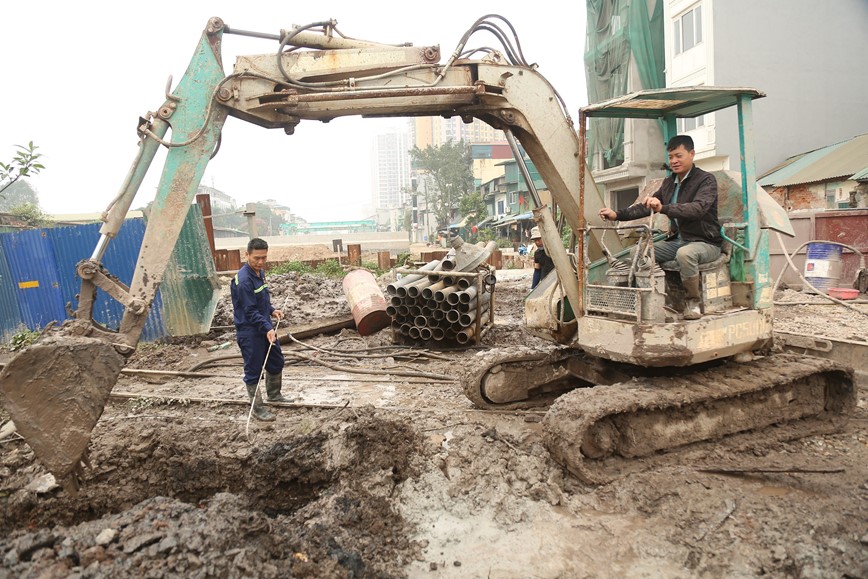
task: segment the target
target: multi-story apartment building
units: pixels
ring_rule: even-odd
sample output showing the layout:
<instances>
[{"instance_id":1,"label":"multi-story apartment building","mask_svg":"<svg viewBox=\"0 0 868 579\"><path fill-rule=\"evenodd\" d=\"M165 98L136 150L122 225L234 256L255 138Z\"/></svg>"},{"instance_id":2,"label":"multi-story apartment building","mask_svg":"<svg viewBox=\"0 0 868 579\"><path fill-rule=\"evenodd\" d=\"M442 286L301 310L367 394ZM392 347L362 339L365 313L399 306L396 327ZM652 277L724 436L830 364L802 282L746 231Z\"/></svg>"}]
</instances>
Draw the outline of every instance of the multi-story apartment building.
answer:
<instances>
[{"instance_id":1,"label":"multi-story apartment building","mask_svg":"<svg viewBox=\"0 0 868 579\"><path fill-rule=\"evenodd\" d=\"M753 87L768 95L754 102L753 113L757 174L762 175L793 155L848 139L868 130L868 107L864 106L868 80L859 67L868 51L868 3L863 0L836 0L830 3L805 0L650 0L635 2L605 0L600 12L588 14L588 40L589 100L597 101L644 88L660 88L647 80L647 53L662 54L665 87L704 85ZM657 167L665 158L662 134L654 121L626 121L620 129L592 130L595 148L591 155L596 180L604 186L611 205L622 206L651 178L663 176ZM706 169L737 169L739 155L736 113L734 109L679 121L679 132L691 135L696 143L696 163ZM647 25L639 26L642 5L647 8ZM617 89L603 95L592 91L601 86ZM623 147L600 147L601 141Z\"/></svg>"},{"instance_id":2,"label":"multi-story apartment building","mask_svg":"<svg viewBox=\"0 0 868 579\"><path fill-rule=\"evenodd\" d=\"M402 129L394 129L384 133L378 134L374 139L372 155L374 160L373 167L373 197L372 201L375 209L393 209L401 207L407 200L406 193L410 184L410 144L408 132Z\"/></svg>"}]
</instances>

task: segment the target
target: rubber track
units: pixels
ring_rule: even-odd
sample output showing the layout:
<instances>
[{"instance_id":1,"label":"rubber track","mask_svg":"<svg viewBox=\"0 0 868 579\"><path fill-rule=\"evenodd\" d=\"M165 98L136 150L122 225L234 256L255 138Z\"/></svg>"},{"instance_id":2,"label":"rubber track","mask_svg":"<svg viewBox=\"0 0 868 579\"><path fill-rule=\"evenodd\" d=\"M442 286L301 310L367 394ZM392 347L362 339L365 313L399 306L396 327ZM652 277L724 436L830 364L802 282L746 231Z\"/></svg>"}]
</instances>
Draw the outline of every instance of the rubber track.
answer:
<instances>
[{"instance_id":1,"label":"rubber track","mask_svg":"<svg viewBox=\"0 0 868 579\"><path fill-rule=\"evenodd\" d=\"M746 363L729 362L723 366L685 375L635 379L613 385L574 390L558 398L544 418L545 444L554 458L580 479L591 484L603 484L631 472L650 468L666 454L662 451L638 458L625 458L615 454L599 459L591 459L584 456L580 448L585 434L595 423L608 417L651 411L671 411L675 422L679 411L701 408L704 403L732 398L735 405L739 398L756 393L770 392L774 389L819 375L827 378L825 410L815 417L808 417L790 422L779 429L780 438L793 439L816 433L834 431L840 427L857 402L853 371L829 360L786 354L776 354Z\"/></svg>"}]
</instances>

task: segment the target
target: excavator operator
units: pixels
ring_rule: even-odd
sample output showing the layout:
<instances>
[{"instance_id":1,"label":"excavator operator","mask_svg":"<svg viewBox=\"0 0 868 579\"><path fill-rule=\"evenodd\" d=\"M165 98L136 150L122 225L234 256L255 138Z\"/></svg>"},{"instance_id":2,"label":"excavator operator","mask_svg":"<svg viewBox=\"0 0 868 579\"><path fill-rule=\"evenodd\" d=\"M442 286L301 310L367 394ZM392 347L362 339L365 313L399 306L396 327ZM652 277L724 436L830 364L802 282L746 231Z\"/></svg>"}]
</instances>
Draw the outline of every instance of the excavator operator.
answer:
<instances>
[{"instance_id":1,"label":"excavator operator","mask_svg":"<svg viewBox=\"0 0 868 579\"><path fill-rule=\"evenodd\" d=\"M275 421L275 416L264 407L258 385L264 365L265 371L265 384L268 402L290 402L281 393L284 358L270 317L283 318L283 312L271 305L270 296L264 273L268 250L268 242L259 238L252 238L247 245L247 261L239 270L230 284L236 337L244 362L244 382L253 407L252 415L259 421Z\"/></svg>"},{"instance_id":2,"label":"excavator operator","mask_svg":"<svg viewBox=\"0 0 868 579\"><path fill-rule=\"evenodd\" d=\"M679 265L681 280L685 289L686 301L683 316L687 321L701 318L699 265L713 261L720 256L722 240L718 218L718 206L717 183L714 176L693 164L695 152L693 139L686 135L676 135L667 144L669 164L673 174L665 179L657 192L642 202L617 211L607 208L600 209L599 216L606 220L632 220L647 216L654 212L664 213L670 220L670 230L667 239L654 243L655 259L659 264L675 259Z\"/></svg>"}]
</instances>

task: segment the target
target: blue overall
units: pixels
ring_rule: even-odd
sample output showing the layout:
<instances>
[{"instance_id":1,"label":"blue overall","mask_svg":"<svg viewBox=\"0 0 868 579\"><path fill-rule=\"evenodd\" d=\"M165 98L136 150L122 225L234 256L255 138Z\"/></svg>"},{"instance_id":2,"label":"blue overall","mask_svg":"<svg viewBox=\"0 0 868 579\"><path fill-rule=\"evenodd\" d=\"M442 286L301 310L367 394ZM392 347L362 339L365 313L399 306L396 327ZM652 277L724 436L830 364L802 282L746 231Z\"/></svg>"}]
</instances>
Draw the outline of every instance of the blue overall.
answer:
<instances>
[{"instance_id":1,"label":"blue overall","mask_svg":"<svg viewBox=\"0 0 868 579\"><path fill-rule=\"evenodd\" d=\"M271 305L270 296L263 272L257 272L245 263L235 276L230 285L233 308L233 319L236 329L236 339L241 351L244 362L244 382L249 385L257 384L268 352L268 360L264 367L269 374L280 374L284 366L284 358L279 344L276 340L269 351L269 344L266 334L273 329L271 318L274 309Z\"/></svg>"}]
</instances>

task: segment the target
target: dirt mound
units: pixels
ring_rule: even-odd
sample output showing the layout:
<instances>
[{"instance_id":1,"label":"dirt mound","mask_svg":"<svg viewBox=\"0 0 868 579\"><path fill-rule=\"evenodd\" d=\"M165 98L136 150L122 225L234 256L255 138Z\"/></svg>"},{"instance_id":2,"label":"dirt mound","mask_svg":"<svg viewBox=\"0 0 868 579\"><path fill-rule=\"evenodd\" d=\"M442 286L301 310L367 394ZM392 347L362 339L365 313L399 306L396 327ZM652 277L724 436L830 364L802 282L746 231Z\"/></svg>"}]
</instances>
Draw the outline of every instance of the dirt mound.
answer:
<instances>
[{"instance_id":1,"label":"dirt mound","mask_svg":"<svg viewBox=\"0 0 868 579\"><path fill-rule=\"evenodd\" d=\"M314 414L303 418L294 431L259 430L253 447L237 429L227 429L225 414L208 422L161 419L158 427L144 427L139 420L104 421L94 436L93 470L78 497L55 491L41 498L21 488L4 502L0 546L4 569L15 576L83 572L99 576L165 576L190 573L211 576L282 576L349 577L401 575L401 568L419 552L419 545L409 539L414 529L396 510L389 498L395 487L417 472L415 464L424 453L413 430L405 420L380 417L374 410L360 410L336 420ZM27 451L18 454L18 473L37 468L26 457ZM32 526L46 529L32 533Z\"/></svg>"}]
</instances>

